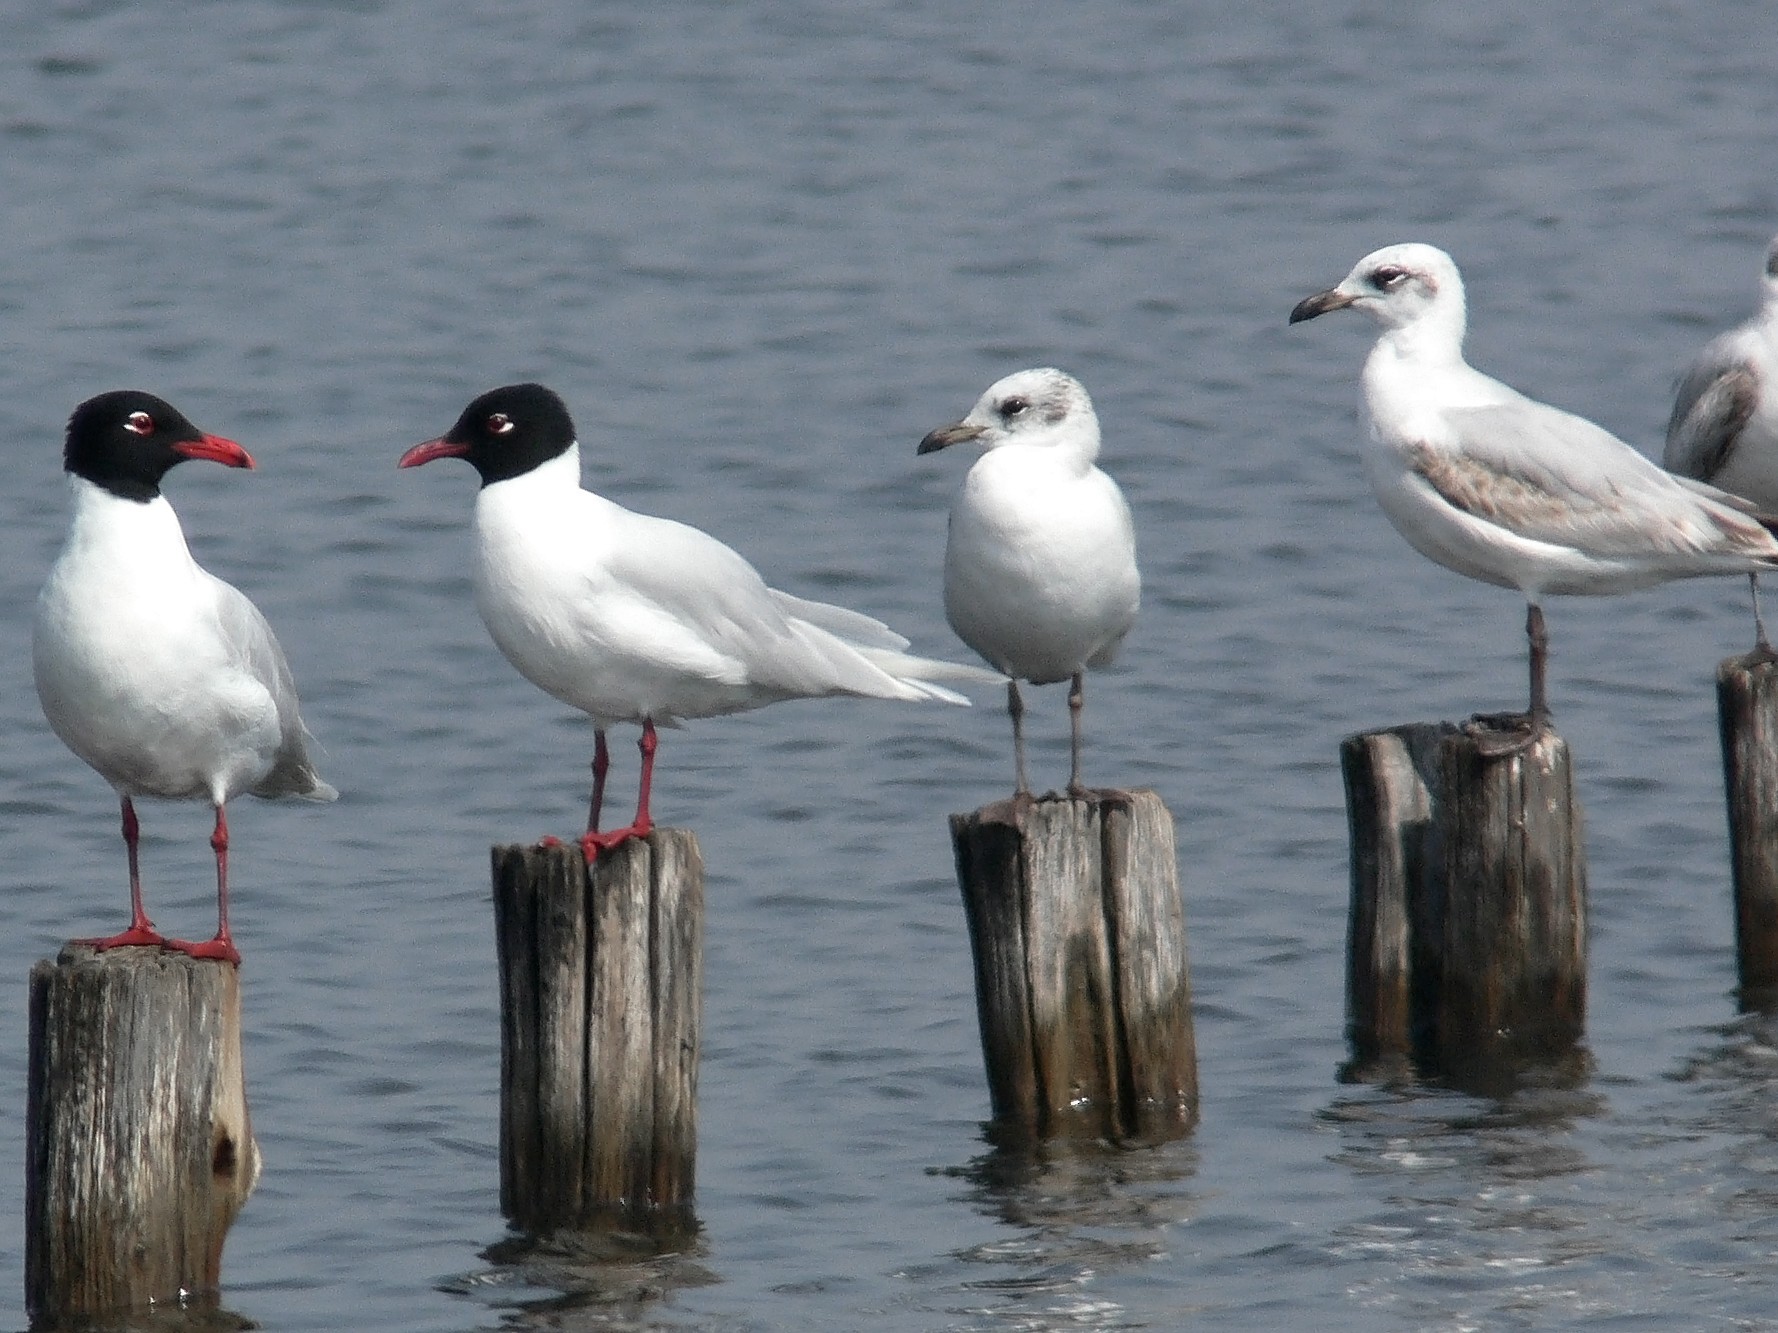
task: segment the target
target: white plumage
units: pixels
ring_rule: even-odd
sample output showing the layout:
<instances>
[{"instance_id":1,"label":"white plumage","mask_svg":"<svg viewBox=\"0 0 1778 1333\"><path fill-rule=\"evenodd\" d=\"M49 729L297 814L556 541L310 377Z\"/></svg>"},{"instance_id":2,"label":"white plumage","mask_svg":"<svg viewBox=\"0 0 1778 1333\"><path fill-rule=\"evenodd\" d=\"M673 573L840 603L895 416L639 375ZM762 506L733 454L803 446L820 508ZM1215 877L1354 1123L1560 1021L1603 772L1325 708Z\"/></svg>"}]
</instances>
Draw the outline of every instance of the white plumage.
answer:
<instances>
[{"instance_id":1,"label":"white plumage","mask_svg":"<svg viewBox=\"0 0 1778 1333\"><path fill-rule=\"evenodd\" d=\"M1667 429L1663 463L1668 469L1740 496L1770 513L1778 510L1778 236L1768 244L1761 279L1762 299L1759 311L1742 325L1716 337L1703 349L1679 384ZM1771 651L1760 613L1758 575L1751 575L1758 647Z\"/></svg>"},{"instance_id":2,"label":"white plumage","mask_svg":"<svg viewBox=\"0 0 1778 1333\"><path fill-rule=\"evenodd\" d=\"M325 801L337 796L312 767L290 668L266 620L244 594L201 568L192 557L176 514L158 488L165 470L188 456L251 468L251 458L232 441L202 434L171 406L150 395L125 390L83 403L70 421L65 454L74 509L66 540L39 596L33 642L34 678L44 713L58 737L116 788L122 802L134 910L131 930L98 944L165 944L197 955L239 961L228 932L225 804L240 793ZM208 800L215 808L219 922L216 938L200 946L158 936L142 912L133 796Z\"/></svg>"},{"instance_id":3,"label":"white plumage","mask_svg":"<svg viewBox=\"0 0 1778 1333\"><path fill-rule=\"evenodd\" d=\"M1080 759L1084 672L1110 663L1134 622L1141 597L1131 512L1116 482L1096 466L1101 434L1090 398L1077 380L1056 369L1040 368L1017 372L993 384L961 422L929 433L918 448L921 455L965 441L983 447L950 510L943 581L947 619L962 640L1005 675L1014 734L1017 790L1028 791L1018 682L1071 682L1071 791L1081 791Z\"/></svg>"},{"instance_id":4,"label":"white plumage","mask_svg":"<svg viewBox=\"0 0 1778 1333\"><path fill-rule=\"evenodd\" d=\"M559 397L539 384L498 388L472 402L448 435L408 450L399 465L410 468L440 457L464 457L484 479L474 512L476 604L490 635L516 669L544 691L591 716L596 732L593 802L583 843L589 857L625 838L646 833L655 728L793 699L841 695L915 701L969 702L937 681L994 679L987 672L907 654L907 640L868 616L773 590L739 554L704 532L681 523L636 513L583 488L574 426ZM636 819L625 828L602 834L597 829L607 759L605 731L619 721L642 725L643 773Z\"/></svg>"},{"instance_id":5,"label":"white plumage","mask_svg":"<svg viewBox=\"0 0 1778 1333\"><path fill-rule=\"evenodd\" d=\"M1384 327L1363 371L1364 401L1371 426L1363 464L1376 496L1395 527L1422 554L1469 577L1522 591L1527 599L1531 673L1530 728L1535 732L1548 718L1543 676L1546 645L1540 600L1547 594L1621 592L1683 577L1755 571L1778 561L1778 542L1735 496L1671 475L1591 421L1533 400L1468 366L1461 353L1466 321L1463 283L1451 257L1428 244L1389 246L1364 257L1338 286L1300 301L1290 314L1292 323L1350 306L1366 311Z\"/></svg>"}]
</instances>

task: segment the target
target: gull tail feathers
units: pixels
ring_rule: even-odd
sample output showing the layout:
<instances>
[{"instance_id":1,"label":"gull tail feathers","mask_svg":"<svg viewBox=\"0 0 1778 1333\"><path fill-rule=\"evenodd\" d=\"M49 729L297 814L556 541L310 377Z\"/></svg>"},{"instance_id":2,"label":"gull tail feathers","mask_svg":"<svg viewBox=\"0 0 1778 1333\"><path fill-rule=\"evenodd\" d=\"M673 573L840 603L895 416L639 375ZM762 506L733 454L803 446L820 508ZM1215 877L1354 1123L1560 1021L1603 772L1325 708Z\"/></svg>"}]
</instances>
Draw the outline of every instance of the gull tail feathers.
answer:
<instances>
[{"instance_id":1,"label":"gull tail feathers","mask_svg":"<svg viewBox=\"0 0 1778 1333\"><path fill-rule=\"evenodd\" d=\"M1716 528L1743 549L1745 554L1769 567L1778 562L1778 548L1773 543L1778 537L1778 514L1767 512L1758 504L1705 482L1678 474L1671 474L1673 480L1695 495L1726 512L1714 515Z\"/></svg>"},{"instance_id":2,"label":"gull tail feathers","mask_svg":"<svg viewBox=\"0 0 1778 1333\"><path fill-rule=\"evenodd\" d=\"M876 618L836 605L800 598L774 588L768 590L780 609L790 616L816 626L857 647L875 649L898 650L907 648L910 641Z\"/></svg>"},{"instance_id":3,"label":"gull tail feathers","mask_svg":"<svg viewBox=\"0 0 1778 1333\"><path fill-rule=\"evenodd\" d=\"M915 692L918 696L962 706L971 706L968 697L936 683L943 680L988 685L1002 685L1005 679L1001 673L970 665L926 658L898 651L863 646L857 651L872 664Z\"/></svg>"},{"instance_id":4,"label":"gull tail feathers","mask_svg":"<svg viewBox=\"0 0 1778 1333\"><path fill-rule=\"evenodd\" d=\"M249 793L253 795L270 799L287 797L315 803L327 803L338 799L339 791L321 777L307 751L314 738L298 719L294 735L289 736L271 771Z\"/></svg>"},{"instance_id":5,"label":"gull tail feathers","mask_svg":"<svg viewBox=\"0 0 1778 1333\"><path fill-rule=\"evenodd\" d=\"M312 768L305 766L299 769L294 767L274 769L259 785L251 789L251 794L267 799L292 798L315 803L329 803L338 799L339 791L324 780Z\"/></svg>"}]
</instances>

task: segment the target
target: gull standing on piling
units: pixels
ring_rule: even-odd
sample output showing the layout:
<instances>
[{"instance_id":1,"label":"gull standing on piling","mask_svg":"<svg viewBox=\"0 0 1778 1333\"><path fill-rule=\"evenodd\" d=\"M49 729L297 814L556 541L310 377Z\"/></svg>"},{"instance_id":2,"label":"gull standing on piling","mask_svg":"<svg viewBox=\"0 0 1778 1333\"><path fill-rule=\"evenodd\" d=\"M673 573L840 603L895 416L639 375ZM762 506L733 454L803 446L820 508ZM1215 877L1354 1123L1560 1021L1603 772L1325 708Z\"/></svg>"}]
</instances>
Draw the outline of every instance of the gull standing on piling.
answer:
<instances>
[{"instance_id":1,"label":"gull standing on piling","mask_svg":"<svg viewBox=\"0 0 1778 1333\"><path fill-rule=\"evenodd\" d=\"M1460 273L1448 254L1428 244L1401 244L1380 249L1360 260L1340 285L1300 301L1289 316L1292 324L1350 306L1365 311L1384 328L1362 371L1370 428L1364 466L1379 502L1398 531L1423 555L1471 578L1521 591L1528 600L1530 699L1527 714L1508 719L1535 739L1547 726L1546 637L1541 603L1545 594L1609 594L1700 575L1755 572L1778 565L1778 542L1743 501L1701 483L1673 476L1592 422L1527 397L1470 367L1462 357L1466 304Z\"/></svg>"},{"instance_id":2,"label":"gull standing on piling","mask_svg":"<svg viewBox=\"0 0 1778 1333\"><path fill-rule=\"evenodd\" d=\"M869 616L773 590L738 553L695 527L636 513L583 488L576 430L561 398L543 385L528 383L497 388L473 400L447 434L409 449L397 464L405 469L446 457L463 458L483 481L474 509L476 605L493 640L520 674L552 696L590 715L595 727L594 780L583 852L590 862L602 851L652 829L649 806L657 726L739 712L790 699L841 696L967 704L969 700L933 682L996 680L978 668L910 656L906 639ZM621 830L598 831L608 759L606 731L619 722L640 725L641 776L635 818Z\"/></svg>"},{"instance_id":3,"label":"gull standing on piling","mask_svg":"<svg viewBox=\"0 0 1778 1333\"><path fill-rule=\"evenodd\" d=\"M264 616L241 592L199 567L188 549L178 517L159 489L165 472L186 459L205 459L241 469L255 466L240 444L202 432L167 402L145 392L116 390L81 403L68 422L64 458L73 497L72 525L39 596L33 639L34 682L45 714L57 736L119 792L133 915L127 931L91 942L99 950L124 945L153 945L238 964L229 928L225 803L240 793L331 802L338 793L319 777L310 759L291 670ZM207 799L213 806L218 905L218 933L203 944L168 938L155 931L144 909L139 874L136 796Z\"/></svg>"},{"instance_id":4,"label":"gull standing on piling","mask_svg":"<svg viewBox=\"0 0 1778 1333\"><path fill-rule=\"evenodd\" d=\"M944 572L946 618L960 638L1006 677L1018 793L1029 793L1019 680L1038 685L1070 680L1071 745L1070 794L1080 795L1084 672L1110 663L1134 622L1141 597L1131 511L1116 483L1096 466L1101 434L1090 398L1078 380L1052 367L1019 371L991 385L963 421L928 433L916 450L921 456L965 441L983 447L950 510Z\"/></svg>"},{"instance_id":5,"label":"gull standing on piling","mask_svg":"<svg viewBox=\"0 0 1778 1333\"><path fill-rule=\"evenodd\" d=\"M1703 349L1679 385L1667 429L1663 463L1670 471L1710 484L1749 501L1767 513L1778 512L1778 236L1767 247L1761 279L1761 309L1744 324L1717 337ZM1758 573L1750 573L1758 651L1772 654L1761 615Z\"/></svg>"}]
</instances>

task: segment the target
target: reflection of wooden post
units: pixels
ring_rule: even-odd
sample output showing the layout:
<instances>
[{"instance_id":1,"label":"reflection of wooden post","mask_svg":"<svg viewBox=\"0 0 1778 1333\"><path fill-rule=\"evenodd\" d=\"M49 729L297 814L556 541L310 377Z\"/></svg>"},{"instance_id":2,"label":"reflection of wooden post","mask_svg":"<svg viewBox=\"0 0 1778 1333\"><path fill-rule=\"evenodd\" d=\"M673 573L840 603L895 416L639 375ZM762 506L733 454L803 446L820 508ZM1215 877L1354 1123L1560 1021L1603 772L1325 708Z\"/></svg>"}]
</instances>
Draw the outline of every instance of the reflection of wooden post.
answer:
<instances>
[{"instance_id":1,"label":"reflection of wooden post","mask_svg":"<svg viewBox=\"0 0 1778 1333\"><path fill-rule=\"evenodd\" d=\"M1758 651L1723 661L1717 670L1719 715L1725 772L1736 919L1737 959L1742 993L1778 989L1778 659Z\"/></svg>"},{"instance_id":2,"label":"reflection of wooden post","mask_svg":"<svg viewBox=\"0 0 1778 1333\"><path fill-rule=\"evenodd\" d=\"M1581 821L1566 743L1550 732L1516 749L1474 723L1465 728L1414 726L1349 738L1342 746L1352 832L1352 927L1349 957L1349 1035L1359 1061L1411 1054L1450 1070L1497 1058L1557 1054L1578 1042L1584 1030L1586 913Z\"/></svg>"},{"instance_id":3,"label":"reflection of wooden post","mask_svg":"<svg viewBox=\"0 0 1778 1333\"><path fill-rule=\"evenodd\" d=\"M534 1232L608 1222L629 1226L689 1219L696 1159L695 1106L702 955L702 863L694 835L685 830L660 829L602 854L590 876L577 843L493 849L493 873L502 998L501 1199L503 1212L524 1229Z\"/></svg>"},{"instance_id":4,"label":"reflection of wooden post","mask_svg":"<svg viewBox=\"0 0 1778 1333\"><path fill-rule=\"evenodd\" d=\"M40 962L31 970L26 1182L26 1299L34 1320L76 1320L158 1303L215 1302L226 1232L257 1181L260 1160L249 1122L243 1078L238 968L154 948L126 947L101 952L70 942L54 963Z\"/></svg>"},{"instance_id":5,"label":"reflection of wooden post","mask_svg":"<svg viewBox=\"0 0 1778 1333\"><path fill-rule=\"evenodd\" d=\"M1083 797L1011 798L950 820L974 955L979 1017L994 1116L1037 1133L1085 1133L1112 1138L1161 1137L1182 1132L1197 1119L1197 1083L1183 912L1179 893L1171 816L1154 792L1097 791Z\"/></svg>"}]
</instances>

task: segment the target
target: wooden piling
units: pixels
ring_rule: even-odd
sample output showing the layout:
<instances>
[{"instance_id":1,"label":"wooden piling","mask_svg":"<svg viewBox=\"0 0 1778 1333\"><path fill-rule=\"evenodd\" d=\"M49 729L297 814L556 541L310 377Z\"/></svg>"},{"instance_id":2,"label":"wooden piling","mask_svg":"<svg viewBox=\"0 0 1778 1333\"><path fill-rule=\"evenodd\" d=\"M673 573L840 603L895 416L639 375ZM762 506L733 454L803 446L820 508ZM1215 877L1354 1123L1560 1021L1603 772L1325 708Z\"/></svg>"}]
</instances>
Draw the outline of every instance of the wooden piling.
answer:
<instances>
[{"instance_id":1,"label":"wooden piling","mask_svg":"<svg viewBox=\"0 0 1778 1333\"><path fill-rule=\"evenodd\" d=\"M1348 933L1347 1033L1357 1061L1384 1060L1425 1045L1428 1034L1416 1034L1416 1023L1426 1024L1434 1008L1442 941L1443 838L1433 811L1439 782L1439 751L1444 739L1456 730L1449 723L1413 724L1348 737L1340 744L1350 830L1351 902Z\"/></svg>"},{"instance_id":2,"label":"wooden piling","mask_svg":"<svg viewBox=\"0 0 1778 1333\"><path fill-rule=\"evenodd\" d=\"M1586 924L1585 867L1580 815L1567 743L1550 731L1516 748L1478 722L1464 726L1418 724L1350 737L1341 745L1351 831L1351 905L1348 947L1348 1033L1357 1069L1410 1057L1445 1073L1475 1068L1479 1064L1556 1055L1570 1049L1584 1033Z\"/></svg>"},{"instance_id":3,"label":"wooden piling","mask_svg":"<svg viewBox=\"0 0 1778 1333\"><path fill-rule=\"evenodd\" d=\"M152 1305L216 1305L225 1234L257 1181L260 1165L244 1092L238 968L156 948L124 947L101 952L70 942L54 962L40 961L30 973L26 1177L26 1304L36 1322L74 1322Z\"/></svg>"},{"instance_id":4,"label":"wooden piling","mask_svg":"<svg viewBox=\"0 0 1778 1333\"><path fill-rule=\"evenodd\" d=\"M1184 918L1178 884L1172 819L1155 792L1104 790L1077 797L1014 797L950 819L951 831L974 957L979 1019L993 1115L999 1123L1041 1135L1087 1135L1115 1140L1167 1138L1189 1129L1197 1117L1197 1077Z\"/></svg>"},{"instance_id":5,"label":"wooden piling","mask_svg":"<svg viewBox=\"0 0 1778 1333\"><path fill-rule=\"evenodd\" d=\"M1719 715L1729 825L1739 983L1744 1000L1761 1003L1778 994L1778 658L1759 650L1720 662L1717 675Z\"/></svg>"},{"instance_id":6,"label":"wooden piling","mask_svg":"<svg viewBox=\"0 0 1778 1333\"><path fill-rule=\"evenodd\" d=\"M531 1233L609 1225L670 1231L690 1224L695 1175L697 1078L701 995L703 868L695 837L687 830L659 828L601 855L590 875L578 844L494 847L492 863L502 1005L501 1203L504 1214Z\"/></svg>"}]
</instances>

